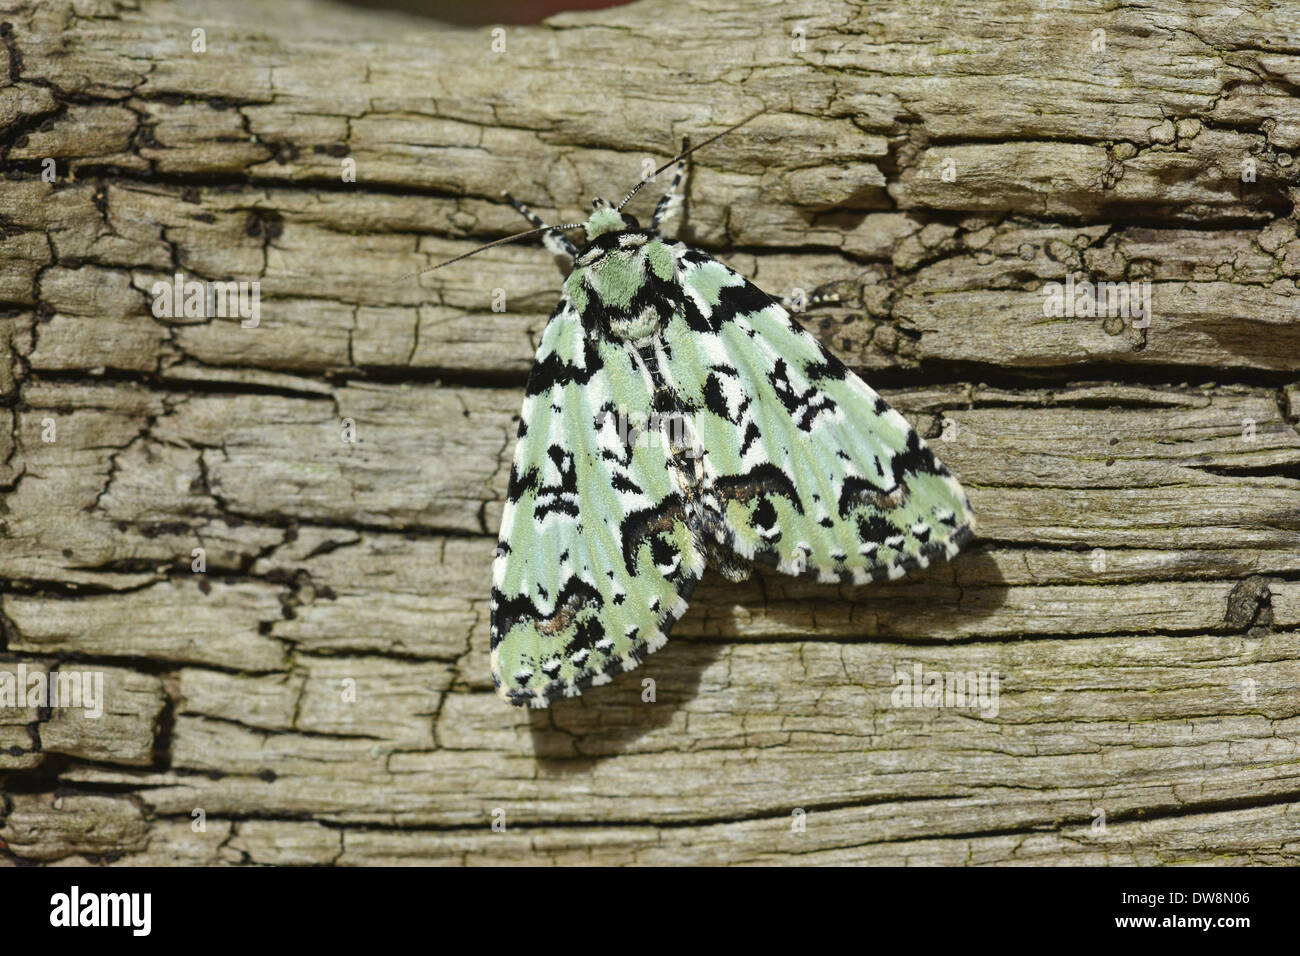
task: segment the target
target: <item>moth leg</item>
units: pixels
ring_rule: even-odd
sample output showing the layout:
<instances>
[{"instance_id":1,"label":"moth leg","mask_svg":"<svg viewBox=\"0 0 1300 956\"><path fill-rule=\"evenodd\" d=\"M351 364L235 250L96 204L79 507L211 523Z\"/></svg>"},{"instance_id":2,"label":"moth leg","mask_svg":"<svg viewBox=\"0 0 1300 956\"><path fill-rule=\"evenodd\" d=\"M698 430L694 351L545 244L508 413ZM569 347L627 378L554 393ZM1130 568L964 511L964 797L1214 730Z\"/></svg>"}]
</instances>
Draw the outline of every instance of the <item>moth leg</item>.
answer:
<instances>
[{"instance_id":1,"label":"moth leg","mask_svg":"<svg viewBox=\"0 0 1300 956\"><path fill-rule=\"evenodd\" d=\"M502 192L503 197L523 216L535 227L546 230L542 235L543 246L555 256L560 258L567 257L571 261L579 254L576 246L558 229L551 227L524 204L507 192Z\"/></svg>"},{"instance_id":2,"label":"moth leg","mask_svg":"<svg viewBox=\"0 0 1300 956\"><path fill-rule=\"evenodd\" d=\"M652 230L658 231L662 223L676 214L684 204L682 187L686 165L686 157L684 156L678 161L673 178L668 190L658 202L652 215L650 226ZM689 137L684 137L682 143L682 152L685 153L689 148Z\"/></svg>"},{"instance_id":3,"label":"moth leg","mask_svg":"<svg viewBox=\"0 0 1300 956\"><path fill-rule=\"evenodd\" d=\"M796 294L792 296L783 296L778 301L789 313L797 313L821 306L837 304L841 301L841 297L835 293L814 293L810 295L802 292L802 290L796 290Z\"/></svg>"}]
</instances>

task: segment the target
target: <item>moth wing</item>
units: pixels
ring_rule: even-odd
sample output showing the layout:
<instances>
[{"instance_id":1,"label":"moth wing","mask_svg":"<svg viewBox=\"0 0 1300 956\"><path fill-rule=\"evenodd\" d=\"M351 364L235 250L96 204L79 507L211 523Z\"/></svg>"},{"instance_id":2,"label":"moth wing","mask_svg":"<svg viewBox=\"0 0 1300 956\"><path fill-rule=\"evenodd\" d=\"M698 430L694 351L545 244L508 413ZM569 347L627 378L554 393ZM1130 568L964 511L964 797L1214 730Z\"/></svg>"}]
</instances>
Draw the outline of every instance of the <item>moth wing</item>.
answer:
<instances>
[{"instance_id":1,"label":"moth wing","mask_svg":"<svg viewBox=\"0 0 1300 956\"><path fill-rule=\"evenodd\" d=\"M543 707L560 696L574 696L638 665L645 656L661 647L704 568L705 561L689 529L668 450L651 429L637 432L651 412L653 386L636 354L627 346L587 332L567 295L559 304L544 331L524 401L494 566L491 608L491 669L499 693L513 704Z\"/></svg>"},{"instance_id":2,"label":"moth wing","mask_svg":"<svg viewBox=\"0 0 1300 956\"><path fill-rule=\"evenodd\" d=\"M685 291L682 308L665 329L667 374L675 391L692 410L691 422L700 451L706 530L718 544L745 559L771 564L787 573L816 575L821 581L857 581L899 577L939 556L951 557L973 535L974 517L964 490L906 420L805 330L775 301L733 270L707 255L682 247L677 252L678 275Z\"/></svg>"}]
</instances>

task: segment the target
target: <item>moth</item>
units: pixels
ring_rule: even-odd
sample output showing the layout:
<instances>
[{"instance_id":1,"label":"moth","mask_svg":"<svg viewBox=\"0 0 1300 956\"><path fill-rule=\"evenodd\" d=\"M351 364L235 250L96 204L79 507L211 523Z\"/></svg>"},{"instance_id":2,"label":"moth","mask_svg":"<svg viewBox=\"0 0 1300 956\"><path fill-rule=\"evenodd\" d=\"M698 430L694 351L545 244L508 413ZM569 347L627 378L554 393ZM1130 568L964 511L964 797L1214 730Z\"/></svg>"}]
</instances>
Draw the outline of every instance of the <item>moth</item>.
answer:
<instances>
[{"instance_id":1,"label":"moth","mask_svg":"<svg viewBox=\"0 0 1300 956\"><path fill-rule=\"evenodd\" d=\"M662 647L708 566L737 581L747 579L756 562L825 582L863 582L898 577L939 557L952 557L973 534L974 519L965 491L907 421L798 323L786 306L713 257L661 233L661 227L682 205L687 142L675 163L672 182L644 228L623 210L641 184L616 205L597 198L587 221L551 227L507 194L507 198L536 228L498 243L540 232L547 249L573 263L545 330L526 387L493 570L490 665L497 692L512 704L540 707L610 681ZM564 232L583 228L580 249Z\"/></svg>"}]
</instances>

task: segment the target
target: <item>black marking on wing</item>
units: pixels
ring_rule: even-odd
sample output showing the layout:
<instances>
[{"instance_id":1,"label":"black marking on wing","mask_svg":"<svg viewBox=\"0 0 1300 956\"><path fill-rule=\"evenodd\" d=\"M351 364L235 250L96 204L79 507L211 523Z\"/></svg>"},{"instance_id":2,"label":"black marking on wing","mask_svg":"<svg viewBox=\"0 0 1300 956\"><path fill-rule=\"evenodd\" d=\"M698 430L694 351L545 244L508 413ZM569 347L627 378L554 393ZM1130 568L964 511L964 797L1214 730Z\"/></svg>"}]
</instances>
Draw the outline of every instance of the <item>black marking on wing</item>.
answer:
<instances>
[{"instance_id":1,"label":"black marking on wing","mask_svg":"<svg viewBox=\"0 0 1300 956\"><path fill-rule=\"evenodd\" d=\"M537 489L534 501L534 511L536 518L540 520L550 513L558 513L577 518L579 514L577 477L573 454L558 444L552 444L546 451L555 467L560 479L558 484L543 483Z\"/></svg>"},{"instance_id":2,"label":"black marking on wing","mask_svg":"<svg viewBox=\"0 0 1300 956\"><path fill-rule=\"evenodd\" d=\"M764 496L753 512L752 518L755 529L761 532L769 533L777 529L778 515L770 499Z\"/></svg>"},{"instance_id":3,"label":"black marking on wing","mask_svg":"<svg viewBox=\"0 0 1300 956\"><path fill-rule=\"evenodd\" d=\"M652 551L656 546L654 542L662 532L669 531L677 521L685 521L680 495L673 494L666 497L655 506L634 512L625 517L620 525L620 538L623 548L623 560L630 576L637 575L637 559L641 544L649 539L652 543ZM674 580L670 574L668 580Z\"/></svg>"},{"instance_id":4,"label":"black marking on wing","mask_svg":"<svg viewBox=\"0 0 1300 956\"><path fill-rule=\"evenodd\" d=\"M580 622L573 637L564 649L564 656L572 660L574 655L584 651L588 653L605 635L605 629L599 614L589 616Z\"/></svg>"},{"instance_id":5,"label":"black marking on wing","mask_svg":"<svg viewBox=\"0 0 1300 956\"><path fill-rule=\"evenodd\" d=\"M772 305L776 300L747 280L736 285L725 286L720 289L720 302L714 309L715 314L721 312L725 317L730 318L738 315L760 311Z\"/></svg>"},{"instance_id":6,"label":"black marking on wing","mask_svg":"<svg viewBox=\"0 0 1300 956\"><path fill-rule=\"evenodd\" d=\"M725 365L716 365L711 368L704 385L703 394L705 405L713 414L734 425L738 425L743 419L745 411L751 406L752 400L750 396L744 395L733 413L729 405L720 376L734 378L738 376L735 369Z\"/></svg>"},{"instance_id":7,"label":"black marking on wing","mask_svg":"<svg viewBox=\"0 0 1300 956\"><path fill-rule=\"evenodd\" d=\"M858 536L861 541L879 544L891 536L897 534L897 528L881 515L877 514L860 515L857 521Z\"/></svg>"},{"instance_id":8,"label":"black marking on wing","mask_svg":"<svg viewBox=\"0 0 1300 956\"><path fill-rule=\"evenodd\" d=\"M541 394L551 389L571 382L585 386L603 366L597 347L597 341L592 335L584 335L583 340L583 365L579 366L566 361L557 352L550 352L536 361L529 376L526 388L526 395L531 396ZM552 314L551 322L571 303L563 297Z\"/></svg>"},{"instance_id":9,"label":"black marking on wing","mask_svg":"<svg viewBox=\"0 0 1300 956\"><path fill-rule=\"evenodd\" d=\"M511 501L519 501L525 492L536 489L539 483L539 473L537 467L530 467L521 474L518 470L518 464L512 464L507 491L507 499Z\"/></svg>"},{"instance_id":10,"label":"black marking on wing","mask_svg":"<svg viewBox=\"0 0 1300 956\"><path fill-rule=\"evenodd\" d=\"M814 386L799 391L790 380L788 367L784 359L778 359L768 377L777 395L794 423L801 431L809 432L818 416L824 412L834 412L838 405L825 392Z\"/></svg>"},{"instance_id":11,"label":"black marking on wing","mask_svg":"<svg viewBox=\"0 0 1300 956\"><path fill-rule=\"evenodd\" d=\"M901 494L907 486L899 486L892 492L886 491L863 477L855 476L847 476L844 480L837 506L841 517L846 518L854 508L866 504L884 510L901 505ZM900 499L896 501L885 501L886 496L899 493Z\"/></svg>"},{"instance_id":12,"label":"black marking on wing","mask_svg":"<svg viewBox=\"0 0 1300 956\"><path fill-rule=\"evenodd\" d=\"M556 622L555 630L562 630L564 620L571 620L583 607L592 606L599 607L602 598L595 588L575 577L571 577L557 596L552 614L545 614L539 609L530 595L522 594L512 598L505 597L501 591L494 587L492 591L492 618L490 648L495 649L504 637L521 620L537 622L540 631L545 631L548 624Z\"/></svg>"},{"instance_id":13,"label":"black marking on wing","mask_svg":"<svg viewBox=\"0 0 1300 956\"><path fill-rule=\"evenodd\" d=\"M736 285L722 287L719 292L719 301L706 317L697 307L693 297L688 295L682 298L682 314L689 328L697 332L718 333L726 322L733 321L738 315L762 310L773 304L775 300L769 295L747 281ZM681 258L693 262L717 262L713 258L703 254L693 257L689 252Z\"/></svg>"},{"instance_id":14,"label":"black marking on wing","mask_svg":"<svg viewBox=\"0 0 1300 956\"><path fill-rule=\"evenodd\" d=\"M774 464L768 462L756 466L746 473L741 475L719 477L714 483L714 491L723 501L736 500L746 500L770 492L777 494L789 500L800 514L805 513L801 497L789 476Z\"/></svg>"},{"instance_id":15,"label":"black marking on wing","mask_svg":"<svg viewBox=\"0 0 1300 956\"><path fill-rule=\"evenodd\" d=\"M839 381L845 379L848 374L848 368L837 358L818 343L823 357L821 361L807 364L803 369L805 375L811 383L817 383L828 381ZM791 322L797 327L798 323L791 318Z\"/></svg>"},{"instance_id":16,"label":"black marking on wing","mask_svg":"<svg viewBox=\"0 0 1300 956\"><path fill-rule=\"evenodd\" d=\"M921 440L917 432L911 431L908 436L907 446L892 458L891 465L895 485L903 485L908 474L933 474L943 476L949 475L948 469L937 459L929 448L921 444Z\"/></svg>"},{"instance_id":17,"label":"black marking on wing","mask_svg":"<svg viewBox=\"0 0 1300 956\"><path fill-rule=\"evenodd\" d=\"M622 493L635 494L639 494L643 491L635 482L625 475L621 473L614 473L611 478L611 484L614 489Z\"/></svg>"}]
</instances>

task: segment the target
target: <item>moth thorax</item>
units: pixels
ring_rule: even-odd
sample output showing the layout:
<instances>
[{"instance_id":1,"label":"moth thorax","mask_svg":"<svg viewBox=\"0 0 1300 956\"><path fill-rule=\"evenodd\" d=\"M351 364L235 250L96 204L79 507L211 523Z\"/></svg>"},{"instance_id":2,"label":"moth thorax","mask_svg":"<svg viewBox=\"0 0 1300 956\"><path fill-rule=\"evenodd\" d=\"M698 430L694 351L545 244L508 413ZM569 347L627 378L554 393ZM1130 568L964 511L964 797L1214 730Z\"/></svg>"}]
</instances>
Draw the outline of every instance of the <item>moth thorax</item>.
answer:
<instances>
[{"instance_id":1,"label":"moth thorax","mask_svg":"<svg viewBox=\"0 0 1300 956\"><path fill-rule=\"evenodd\" d=\"M620 312L610 310L607 314L610 335L617 339L633 342L643 339L659 330L665 320L656 304L650 303L636 311Z\"/></svg>"}]
</instances>

